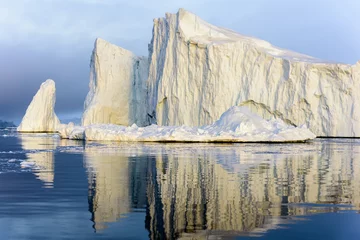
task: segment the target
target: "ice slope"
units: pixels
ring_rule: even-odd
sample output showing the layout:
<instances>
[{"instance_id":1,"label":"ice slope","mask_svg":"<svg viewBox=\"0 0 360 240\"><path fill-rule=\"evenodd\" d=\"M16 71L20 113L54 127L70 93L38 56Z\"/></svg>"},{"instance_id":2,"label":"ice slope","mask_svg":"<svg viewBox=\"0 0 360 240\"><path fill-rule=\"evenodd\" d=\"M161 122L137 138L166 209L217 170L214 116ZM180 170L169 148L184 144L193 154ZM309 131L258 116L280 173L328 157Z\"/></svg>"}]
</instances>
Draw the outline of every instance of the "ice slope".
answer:
<instances>
[{"instance_id":1,"label":"ice slope","mask_svg":"<svg viewBox=\"0 0 360 240\"><path fill-rule=\"evenodd\" d=\"M20 132L56 132L60 122L54 111L54 107L56 99L55 92L56 92L55 83L53 80L49 79L41 84L40 88L32 100L26 111L21 123L17 129Z\"/></svg>"},{"instance_id":2,"label":"ice slope","mask_svg":"<svg viewBox=\"0 0 360 240\"><path fill-rule=\"evenodd\" d=\"M146 119L146 106L145 102L146 98L146 81L148 74L148 60L144 57L137 57L131 52L98 38L95 43L90 65L90 82L89 87L90 89L85 101L82 122L83 125L100 124L108 124L106 123L125 125L130 125L134 123L141 126L145 125Z\"/></svg>"},{"instance_id":3,"label":"ice slope","mask_svg":"<svg viewBox=\"0 0 360 240\"><path fill-rule=\"evenodd\" d=\"M162 126L173 125L199 126L212 123L220 117L222 113L232 106L246 106L266 119L279 118L290 124L298 126L305 124L318 136L360 137L360 62L353 66L344 64L324 62L315 58L278 48L265 41L241 35L230 30L211 25L188 11L181 9L177 14L166 14L165 18L154 19L153 35L149 48L149 57L151 62L149 68L147 104L149 120Z\"/></svg>"},{"instance_id":4,"label":"ice slope","mask_svg":"<svg viewBox=\"0 0 360 240\"><path fill-rule=\"evenodd\" d=\"M139 127L134 124L129 127L110 124L92 125L84 127L75 127L72 125L60 133L62 138L104 141L148 142L300 142L316 138L317 137L306 128L292 126L285 123L281 120L265 120L254 114L247 107L232 107L221 116L220 119L212 124L201 127L175 126L161 126L153 125L145 127Z\"/></svg>"}]
</instances>

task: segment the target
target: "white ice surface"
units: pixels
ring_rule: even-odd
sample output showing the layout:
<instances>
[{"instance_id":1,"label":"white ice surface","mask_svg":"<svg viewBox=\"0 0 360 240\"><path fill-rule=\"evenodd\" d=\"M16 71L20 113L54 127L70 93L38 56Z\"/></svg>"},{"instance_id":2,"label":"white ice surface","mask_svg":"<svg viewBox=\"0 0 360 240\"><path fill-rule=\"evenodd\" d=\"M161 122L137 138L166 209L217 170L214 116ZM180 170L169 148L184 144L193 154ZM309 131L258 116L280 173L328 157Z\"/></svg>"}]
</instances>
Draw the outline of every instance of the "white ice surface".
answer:
<instances>
[{"instance_id":1,"label":"white ice surface","mask_svg":"<svg viewBox=\"0 0 360 240\"><path fill-rule=\"evenodd\" d=\"M61 132L61 137L72 139L84 139L90 141L116 141L139 142L294 142L310 140L316 137L313 133L306 128L302 127L296 127L286 124L281 120L277 119L269 120L265 120L253 113L246 107L232 107L227 111L213 124L200 127L176 126L161 126L153 125L145 127L139 127L134 124L129 127L117 125L109 124L92 125L84 127L69 126L69 128Z\"/></svg>"}]
</instances>

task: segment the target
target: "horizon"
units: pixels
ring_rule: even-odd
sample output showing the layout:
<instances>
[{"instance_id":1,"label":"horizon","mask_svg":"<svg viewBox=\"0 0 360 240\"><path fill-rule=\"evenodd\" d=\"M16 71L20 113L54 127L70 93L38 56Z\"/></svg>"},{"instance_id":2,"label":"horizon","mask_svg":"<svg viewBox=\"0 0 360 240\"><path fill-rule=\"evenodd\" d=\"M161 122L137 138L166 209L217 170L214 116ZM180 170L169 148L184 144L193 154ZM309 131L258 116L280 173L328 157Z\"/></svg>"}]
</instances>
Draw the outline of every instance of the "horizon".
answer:
<instances>
[{"instance_id":1,"label":"horizon","mask_svg":"<svg viewBox=\"0 0 360 240\"><path fill-rule=\"evenodd\" d=\"M329 1L319 0L315 2L308 0L285 4L285 0L279 0L269 3L263 0L257 0L251 3L240 2L231 0L225 2L212 0L195 3L184 1L182 5L166 2L162 5L148 4L145 0L130 4L126 1L104 1L90 0L62 1L51 1L39 0L43 5L32 6L30 2L25 0L17 0L0 7L0 25L3 32L0 36L0 47L4 53L0 58L1 67L0 92L0 119L19 124L27 108L41 83L51 77L57 84L57 97L55 110L60 119L81 117L84 100L89 88L89 63L94 41L98 37L140 55L147 56L147 44L151 39L152 19L164 16L166 12L176 12L180 7L190 11L211 24L233 30L238 33L268 41L275 46L330 61L349 64L354 64L360 60L360 46L356 43L360 36L360 27L356 24L360 19L355 10L360 8L360 4L345 0L339 7L334 0ZM203 7L204 2L213 3L207 8ZM306 7L307 2L312 4L310 9ZM243 7L240 13L235 6ZM48 11L46 15L38 13ZM327 5L320 4L325 1Z\"/></svg>"}]
</instances>

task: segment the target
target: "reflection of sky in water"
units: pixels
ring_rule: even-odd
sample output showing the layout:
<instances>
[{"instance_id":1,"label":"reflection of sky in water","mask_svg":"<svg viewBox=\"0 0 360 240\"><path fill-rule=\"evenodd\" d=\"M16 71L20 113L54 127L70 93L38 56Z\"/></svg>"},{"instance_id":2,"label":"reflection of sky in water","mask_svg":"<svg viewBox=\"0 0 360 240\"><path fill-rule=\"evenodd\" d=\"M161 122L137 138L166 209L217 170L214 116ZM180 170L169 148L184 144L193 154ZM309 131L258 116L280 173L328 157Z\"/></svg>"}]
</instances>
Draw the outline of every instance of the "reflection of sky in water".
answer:
<instances>
[{"instance_id":1,"label":"reflection of sky in water","mask_svg":"<svg viewBox=\"0 0 360 240\"><path fill-rule=\"evenodd\" d=\"M0 174L0 186L0 230L8 239L25 237L36 239L52 236L63 236L73 239L87 239L96 238L115 239L120 236L133 239L184 238L205 238L211 236L229 237L234 236L264 235L273 239L310 236L319 238L350 239L360 233L354 224L360 222L357 212L360 207L360 140L342 139L326 139L307 144L219 144L144 144L134 143L102 144L65 141L53 137L21 135L17 137L0 137L0 159L13 155L13 171L5 171L4 162L0 160L0 166L6 173ZM30 172L23 172L20 163L33 161L37 167Z\"/></svg>"}]
</instances>

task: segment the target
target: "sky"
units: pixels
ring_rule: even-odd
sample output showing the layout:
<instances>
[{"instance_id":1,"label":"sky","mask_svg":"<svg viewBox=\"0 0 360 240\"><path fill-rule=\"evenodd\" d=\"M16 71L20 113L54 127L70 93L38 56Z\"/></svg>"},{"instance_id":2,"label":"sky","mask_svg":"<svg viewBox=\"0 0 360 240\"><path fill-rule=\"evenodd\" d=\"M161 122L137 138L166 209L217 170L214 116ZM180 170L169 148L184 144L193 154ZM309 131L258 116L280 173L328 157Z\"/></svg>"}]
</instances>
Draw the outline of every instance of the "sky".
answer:
<instances>
[{"instance_id":1,"label":"sky","mask_svg":"<svg viewBox=\"0 0 360 240\"><path fill-rule=\"evenodd\" d=\"M90 58L95 39L99 37L132 51L139 55L148 55L147 46L151 39L153 19L164 16L166 12L176 13L179 8L184 8L196 14L211 24L232 29L242 34L264 39L279 47L288 49L326 60L351 64L355 64L360 58L360 1L356 0L215 0L139 0L135 1L115 0L0 0L0 119L13 121L19 123L34 95L42 82L49 78L54 79L57 87L56 112L62 119L80 117L83 109L83 103L88 91Z\"/></svg>"}]
</instances>

